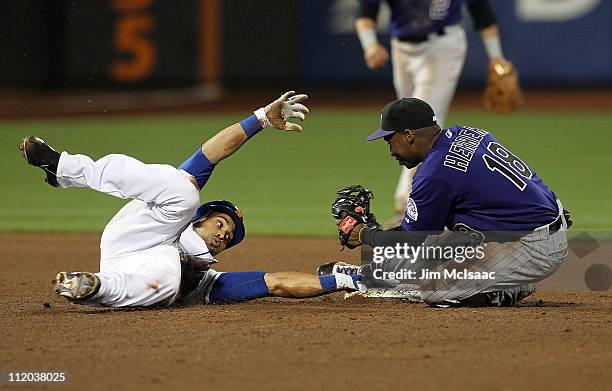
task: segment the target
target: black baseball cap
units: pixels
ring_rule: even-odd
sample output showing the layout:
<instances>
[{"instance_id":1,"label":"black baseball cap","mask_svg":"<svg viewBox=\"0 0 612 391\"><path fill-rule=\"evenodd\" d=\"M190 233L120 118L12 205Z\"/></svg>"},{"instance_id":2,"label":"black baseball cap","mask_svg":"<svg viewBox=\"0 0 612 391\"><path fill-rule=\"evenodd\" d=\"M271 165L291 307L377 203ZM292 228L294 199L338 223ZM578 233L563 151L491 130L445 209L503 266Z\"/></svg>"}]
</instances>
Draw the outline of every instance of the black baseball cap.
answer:
<instances>
[{"instance_id":1,"label":"black baseball cap","mask_svg":"<svg viewBox=\"0 0 612 391\"><path fill-rule=\"evenodd\" d=\"M406 130L413 130L432 126L437 124L435 114L429 104L424 101L417 98L401 98L386 105L383 110L381 116L381 128L372 133L366 140L373 141L391 135L396 132L402 132Z\"/></svg>"}]
</instances>

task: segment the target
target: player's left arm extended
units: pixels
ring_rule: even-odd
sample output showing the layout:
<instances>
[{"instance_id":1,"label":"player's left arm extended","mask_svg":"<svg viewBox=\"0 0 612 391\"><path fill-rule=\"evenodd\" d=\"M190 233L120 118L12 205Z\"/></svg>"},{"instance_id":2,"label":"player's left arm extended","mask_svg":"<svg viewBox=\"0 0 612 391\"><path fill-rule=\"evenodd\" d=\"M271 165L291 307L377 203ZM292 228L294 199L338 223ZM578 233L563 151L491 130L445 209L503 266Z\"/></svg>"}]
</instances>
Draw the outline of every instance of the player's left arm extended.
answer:
<instances>
[{"instance_id":1,"label":"player's left arm extended","mask_svg":"<svg viewBox=\"0 0 612 391\"><path fill-rule=\"evenodd\" d=\"M468 9L474 22L475 29L480 32L484 47L489 58L488 77L488 85L483 98L484 104L486 108L492 111L500 113L508 113L518 109L522 104L522 93L519 84L518 75L512 63L506 59L502 51L498 28L495 15L490 5L488 0L474 0L467 3Z\"/></svg>"},{"instance_id":2,"label":"player's left arm extended","mask_svg":"<svg viewBox=\"0 0 612 391\"><path fill-rule=\"evenodd\" d=\"M286 131L302 131L302 126L288 121L296 118L302 120L309 111L307 107L301 103L308 98L306 94L296 94L293 90L283 94L276 100L266 106L255 111L252 115L237 123L231 125L221 131L207 141L188 159L178 168L190 174L195 180L199 189L203 187L217 164L234 153L249 139L265 128L270 127Z\"/></svg>"},{"instance_id":3,"label":"player's left arm extended","mask_svg":"<svg viewBox=\"0 0 612 391\"><path fill-rule=\"evenodd\" d=\"M229 272L221 274L213 286L211 291L205 301L209 303L220 304L241 302L266 297L305 298L318 296L337 291L354 291L366 288L359 283L361 276L355 275L351 276L342 274L318 276L297 272L277 272L273 273L257 272Z\"/></svg>"},{"instance_id":4,"label":"player's left arm extended","mask_svg":"<svg viewBox=\"0 0 612 391\"><path fill-rule=\"evenodd\" d=\"M482 40L486 41L486 39L495 37L499 40L497 29L497 22L495 14L488 0L472 0L467 2L467 8L472 18L475 30L480 32ZM501 55L501 53L491 53L490 56L496 57ZM485 48L488 49L485 42Z\"/></svg>"},{"instance_id":5,"label":"player's left arm extended","mask_svg":"<svg viewBox=\"0 0 612 391\"><path fill-rule=\"evenodd\" d=\"M492 61L504 60L498 30L496 16L488 0L472 0L467 3L467 7L473 20L475 30L479 32L489 59Z\"/></svg>"}]
</instances>

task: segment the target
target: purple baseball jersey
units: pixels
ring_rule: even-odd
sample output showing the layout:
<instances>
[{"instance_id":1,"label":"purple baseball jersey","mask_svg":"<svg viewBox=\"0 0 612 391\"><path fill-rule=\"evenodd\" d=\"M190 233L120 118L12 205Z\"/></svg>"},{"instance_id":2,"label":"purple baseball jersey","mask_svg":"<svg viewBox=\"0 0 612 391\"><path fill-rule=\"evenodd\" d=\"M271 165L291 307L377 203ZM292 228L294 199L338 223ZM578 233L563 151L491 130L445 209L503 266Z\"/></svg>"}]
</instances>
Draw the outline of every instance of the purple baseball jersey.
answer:
<instances>
[{"instance_id":1,"label":"purple baseball jersey","mask_svg":"<svg viewBox=\"0 0 612 391\"><path fill-rule=\"evenodd\" d=\"M462 19L462 7L464 3L469 2L469 0L385 0L388 4L391 10L391 19L389 32L392 37L420 37L441 30L443 27L459 23ZM374 7L378 7L382 0L364 0L368 5Z\"/></svg>"},{"instance_id":2,"label":"purple baseball jersey","mask_svg":"<svg viewBox=\"0 0 612 391\"><path fill-rule=\"evenodd\" d=\"M559 213L555 195L530 167L506 148L492 135L484 130L463 126L456 126L443 130L424 160L418 168L413 179L413 189L407 205L407 211L401 225L405 231L441 231L446 226L452 229L458 224L463 224L480 231L529 231L554 221Z\"/></svg>"}]
</instances>

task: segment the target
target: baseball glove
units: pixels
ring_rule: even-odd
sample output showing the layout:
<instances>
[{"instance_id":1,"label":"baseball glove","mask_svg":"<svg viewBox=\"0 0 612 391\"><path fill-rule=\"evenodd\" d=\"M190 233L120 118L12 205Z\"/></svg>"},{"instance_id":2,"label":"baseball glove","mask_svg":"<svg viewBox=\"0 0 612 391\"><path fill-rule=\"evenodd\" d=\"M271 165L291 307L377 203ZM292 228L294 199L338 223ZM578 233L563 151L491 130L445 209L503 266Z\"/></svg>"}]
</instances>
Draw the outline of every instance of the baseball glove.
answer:
<instances>
[{"instance_id":1,"label":"baseball glove","mask_svg":"<svg viewBox=\"0 0 612 391\"><path fill-rule=\"evenodd\" d=\"M520 108L522 104L522 93L518 81L518 76L511 62L499 59L491 61L489 67L488 80L488 84L483 96L483 101L486 108L491 111L499 113L510 113Z\"/></svg>"},{"instance_id":2,"label":"baseball glove","mask_svg":"<svg viewBox=\"0 0 612 391\"><path fill-rule=\"evenodd\" d=\"M332 215L335 220L339 230L339 240L341 245L352 249L359 246L358 230L363 226L380 228L375 217L370 211L370 200L373 199L373 193L366 188L360 185L352 185L341 189L336 193L336 197L331 206Z\"/></svg>"}]
</instances>

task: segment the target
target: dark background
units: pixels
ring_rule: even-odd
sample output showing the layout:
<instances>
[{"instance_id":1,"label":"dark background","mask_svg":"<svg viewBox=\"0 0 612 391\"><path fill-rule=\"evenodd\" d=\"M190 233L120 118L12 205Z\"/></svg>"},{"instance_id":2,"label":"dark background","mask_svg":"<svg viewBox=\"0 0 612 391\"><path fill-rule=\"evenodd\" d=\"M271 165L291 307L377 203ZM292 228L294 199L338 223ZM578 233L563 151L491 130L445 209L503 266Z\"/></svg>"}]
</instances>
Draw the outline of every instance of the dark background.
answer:
<instances>
[{"instance_id":1,"label":"dark background","mask_svg":"<svg viewBox=\"0 0 612 391\"><path fill-rule=\"evenodd\" d=\"M31 88L47 90L68 89L99 89L114 90L148 89L202 85L202 24L211 22L201 16L200 8L207 1L218 1L219 49L216 55L221 66L216 80L225 86L257 87L271 83L290 83L297 86L361 87L374 86L390 88L391 65L374 73L365 67L358 41L350 26L356 0L234 0L230 1L214 0L19 0L0 5L0 87L18 89ZM566 0L546 2L552 16L526 17L521 9L524 0L505 1L491 0L499 21L504 51L520 71L522 84L526 86L563 87L567 86L610 87L612 83L612 2L601 1L591 8L577 11L568 16L554 16L554 4L570 3ZM119 49L113 43L122 19L143 16L152 20L152 28L136 31L135 38L147 40L156 53L150 69L129 80L119 80L111 74L113 63L132 62L134 53ZM481 87L484 83L487 59L478 36L473 30L467 16L465 23L470 42L468 54L461 80L461 87ZM118 4L130 4L133 10L118 10ZM383 27L379 32L381 42L388 43Z\"/></svg>"}]
</instances>

